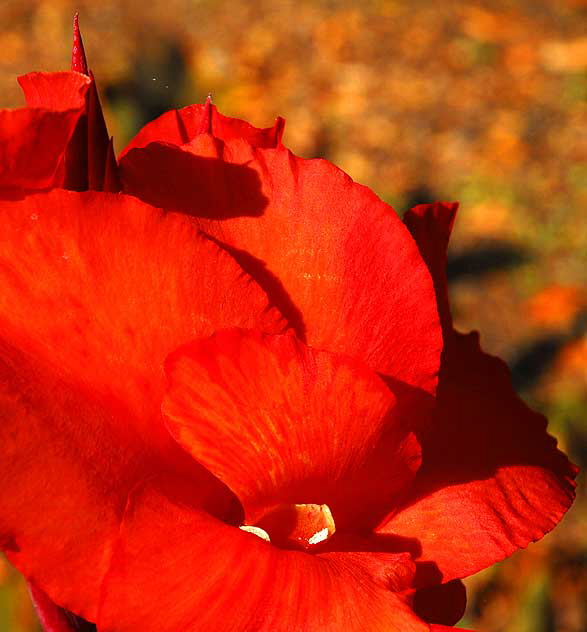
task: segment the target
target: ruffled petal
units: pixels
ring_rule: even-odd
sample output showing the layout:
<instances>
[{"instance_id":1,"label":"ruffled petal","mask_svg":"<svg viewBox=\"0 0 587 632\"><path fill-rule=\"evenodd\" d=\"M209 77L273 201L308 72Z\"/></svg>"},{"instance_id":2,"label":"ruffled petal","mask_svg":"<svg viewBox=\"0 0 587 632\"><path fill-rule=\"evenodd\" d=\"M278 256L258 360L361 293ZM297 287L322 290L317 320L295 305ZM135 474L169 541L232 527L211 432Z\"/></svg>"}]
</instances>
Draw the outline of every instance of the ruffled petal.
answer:
<instances>
[{"instance_id":1,"label":"ruffled petal","mask_svg":"<svg viewBox=\"0 0 587 632\"><path fill-rule=\"evenodd\" d=\"M312 555L300 552L279 550L254 535L223 524L199 512L187 510L178 499L171 499L147 489L135 495L126 510L110 572L107 578L97 625L100 632L176 632L180 630L227 632L289 632L296 630L335 632L427 632L429 627L417 618L394 590L399 590L408 585L414 570L408 556L388 554L373 555L360 553Z\"/></svg>"},{"instance_id":2,"label":"ruffled petal","mask_svg":"<svg viewBox=\"0 0 587 632\"><path fill-rule=\"evenodd\" d=\"M112 408L117 408L141 427L145 440L171 442L160 421L160 405L165 385L163 362L167 355L181 344L227 326L257 327L272 333L282 332L286 326L278 312L269 306L266 295L229 256L209 240L199 236L193 220L184 216L169 214L122 195L54 191L48 194L29 197L21 201L0 203L0 322L2 334L11 344L34 357L47 361L62 375Z\"/></svg>"},{"instance_id":3,"label":"ruffled petal","mask_svg":"<svg viewBox=\"0 0 587 632\"><path fill-rule=\"evenodd\" d=\"M301 160L282 147L257 150L241 138L222 142L202 133L182 148L157 143L128 152L121 161L125 191L151 202L165 198L170 206L199 216L202 229L224 246L270 295L301 338L313 346L359 358L375 370L430 393L435 390L442 343L433 285L428 270L407 230L388 205L325 160ZM230 171L237 165L245 165L252 172L248 182L235 180ZM260 181L265 202L257 206L250 192ZM176 174L190 184L190 192L183 191ZM214 175L202 167L204 161L213 161ZM240 199L245 201L239 205L225 202ZM211 187L211 181L223 185Z\"/></svg>"},{"instance_id":4,"label":"ruffled petal","mask_svg":"<svg viewBox=\"0 0 587 632\"><path fill-rule=\"evenodd\" d=\"M277 118L275 124L269 128L258 129L243 120L222 116L208 98L207 103L193 105L177 110L168 111L142 128L120 154L120 159L132 149L143 148L153 142L161 142L176 146L180 146L190 142L199 134L206 133L222 140L229 140L235 138L243 138L254 147L273 148L280 144L285 122L281 117Z\"/></svg>"},{"instance_id":5,"label":"ruffled petal","mask_svg":"<svg viewBox=\"0 0 587 632\"><path fill-rule=\"evenodd\" d=\"M267 336L254 331L228 330L186 345L170 356L166 364L170 384L162 408L171 433L185 449L234 491L244 505L247 523L253 525L274 507L298 505L329 505L337 527L359 529L374 512L381 517L393 507L412 480L420 462L419 445L393 415L394 396L377 376L360 362L307 347L292 336Z\"/></svg>"},{"instance_id":6,"label":"ruffled petal","mask_svg":"<svg viewBox=\"0 0 587 632\"><path fill-rule=\"evenodd\" d=\"M35 190L48 188L53 185L71 138L78 123L84 112L86 95L90 85L90 80L79 73L53 73L53 82L59 89L59 97L52 94L45 81L46 75L39 73L33 73L18 79L27 94L28 107L15 110L0 110L0 189L3 195L21 190Z\"/></svg>"},{"instance_id":7,"label":"ruffled petal","mask_svg":"<svg viewBox=\"0 0 587 632\"><path fill-rule=\"evenodd\" d=\"M435 422L423 436L423 464L406 503L380 527L379 532L397 536L399 541L422 562L434 566L444 581L473 574L540 538L558 523L573 500L576 469L556 447L556 441L546 433L546 419L527 408L513 391L507 368L503 362L482 352L476 335L453 334L446 344L439 386Z\"/></svg>"}]
</instances>

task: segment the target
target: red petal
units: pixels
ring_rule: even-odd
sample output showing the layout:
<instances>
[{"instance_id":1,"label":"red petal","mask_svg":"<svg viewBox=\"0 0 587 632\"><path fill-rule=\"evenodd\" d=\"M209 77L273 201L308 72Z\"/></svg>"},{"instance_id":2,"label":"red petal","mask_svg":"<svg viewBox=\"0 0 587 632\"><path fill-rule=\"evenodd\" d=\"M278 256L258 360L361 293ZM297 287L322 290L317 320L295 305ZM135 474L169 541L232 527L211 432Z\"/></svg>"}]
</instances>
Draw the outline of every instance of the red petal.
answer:
<instances>
[{"instance_id":1,"label":"red petal","mask_svg":"<svg viewBox=\"0 0 587 632\"><path fill-rule=\"evenodd\" d=\"M392 416L393 395L376 375L357 361L308 348L291 336L263 336L259 333L230 330L182 347L169 358L166 364L170 385L162 407L170 431L183 447L234 491L245 507L248 524L254 524L271 508L280 505L306 504L329 505L337 527L359 528L374 509L384 513L390 510L413 477L419 463L419 447Z\"/></svg>"},{"instance_id":2,"label":"red petal","mask_svg":"<svg viewBox=\"0 0 587 632\"><path fill-rule=\"evenodd\" d=\"M256 536L225 525L201 513L188 510L178 502L146 490L127 508L113 562L103 594L103 603L97 623L100 632L176 632L180 630L226 632L289 632L293 630L323 630L329 632L360 632L386 630L406 632L427 631L428 627L415 617L399 597L390 590L405 586L413 570L409 559L400 555L344 554L313 555L276 549Z\"/></svg>"},{"instance_id":3,"label":"red petal","mask_svg":"<svg viewBox=\"0 0 587 632\"><path fill-rule=\"evenodd\" d=\"M56 72L52 73L32 72L17 78L25 97L27 108L40 108L57 111L63 111L71 109L83 109L85 105L85 100L91 81L88 77L82 76L78 73L68 72Z\"/></svg>"},{"instance_id":4,"label":"red petal","mask_svg":"<svg viewBox=\"0 0 587 632\"><path fill-rule=\"evenodd\" d=\"M441 322L445 331L452 328L452 319L450 311L446 273L448 243L458 208L458 203L446 203L439 202L432 204L422 205L415 207L404 214L404 221L416 241L421 255L429 269L434 282L439 313Z\"/></svg>"},{"instance_id":5,"label":"red petal","mask_svg":"<svg viewBox=\"0 0 587 632\"><path fill-rule=\"evenodd\" d=\"M301 160L283 148L256 152L256 164L268 205L260 219L238 218L225 222L202 221L202 227L231 248L244 250L255 258L251 263L245 254L237 259L255 278L265 280L269 273L275 275L300 315L298 331L313 346L359 358L375 370L430 392L435 390L442 341L434 293L428 271L408 233L391 208L380 200L368 189L355 183L340 170L324 160ZM261 261L267 270L260 268Z\"/></svg>"},{"instance_id":6,"label":"red petal","mask_svg":"<svg viewBox=\"0 0 587 632\"><path fill-rule=\"evenodd\" d=\"M222 516L229 516L231 496L225 488L202 468L193 463L188 477L180 480L169 461L164 461L140 439L133 418L114 410L116 405L100 406L91 390L86 394L64 383L46 363L31 360L8 346L0 344L0 481L0 542L12 563L31 581L48 594L52 601L95 622L103 582L110 565L113 544L118 536L121 518L129 495L137 485L160 476L173 488L186 488L185 506L202 506Z\"/></svg>"},{"instance_id":7,"label":"red petal","mask_svg":"<svg viewBox=\"0 0 587 632\"><path fill-rule=\"evenodd\" d=\"M281 332L284 326L277 311L269 309L265 294L246 276L232 258L208 240L198 235L194 221L184 216L169 214L122 195L54 191L50 194L33 196L17 202L1 202L0 259L0 330L11 344L37 358L44 359L79 387L137 421L145 437L168 442L167 433L158 421L164 388L163 360L173 349L197 336L210 335L215 329L230 326L259 327L271 332Z\"/></svg>"},{"instance_id":8,"label":"red petal","mask_svg":"<svg viewBox=\"0 0 587 632\"><path fill-rule=\"evenodd\" d=\"M3 347L0 378L11 386L0 391L0 404L5 422L0 427L0 507L0 538L12 562L55 603L97 624L99 632L176 632L180 630L278 631L323 629L340 632L387 629L416 632L427 629L393 591L404 591L412 581L414 566L408 555L358 553L313 555L278 550L250 534L225 524L197 508L212 488L203 477L183 480L172 476L166 467L134 436L131 428L49 375L38 364L33 370Z\"/></svg>"},{"instance_id":9,"label":"red petal","mask_svg":"<svg viewBox=\"0 0 587 632\"><path fill-rule=\"evenodd\" d=\"M148 124L134 137L126 148L120 154L121 159L132 149L145 147L153 142L161 142L176 146L180 146L190 142L198 135L202 133L209 133L218 139L227 140L234 138L242 138L255 147L273 148L280 144L284 125L283 119L278 118L272 127L263 129L255 128L247 122L234 118L226 117L219 113L214 105L208 101L204 104L192 105L179 110L174 110L167 112Z\"/></svg>"},{"instance_id":10,"label":"red petal","mask_svg":"<svg viewBox=\"0 0 587 632\"><path fill-rule=\"evenodd\" d=\"M85 87L81 116L74 133L69 141L64 162L59 176L51 186L67 188L71 190L103 190L105 175L108 170L117 170L114 155L108 156L109 139L94 79L91 73L89 78L76 72L69 73L32 73L19 78L28 106L51 109L62 108L70 101L71 84L83 80Z\"/></svg>"},{"instance_id":11,"label":"red petal","mask_svg":"<svg viewBox=\"0 0 587 632\"><path fill-rule=\"evenodd\" d=\"M428 270L407 230L391 209L366 188L355 183L330 163L320 160L302 160L281 147L274 150L256 150L241 139L214 145L202 134L182 149L156 144L129 152L121 162L125 190L146 200L167 199L169 204L200 216L226 218L223 222L201 220L202 228L223 244L266 290L302 338L311 345L360 358L373 369L430 392L434 391L442 343L433 285ZM249 175L248 183L231 177L231 169L246 164ZM215 168L214 176L202 166L207 160ZM265 200L258 197L258 182ZM180 182L189 182L189 192Z\"/></svg>"},{"instance_id":12,"label":"red petal","mask_svg":"<svg viewBox=\"0 0 587 632\"><path fill-rule=\"evenodd\" d=\"M42 74L27 75L18 79L28 95L29 107L15 110L4 110L0 112L0 189L11 190L30 190L47 188L52 185L70 139L85 107L85 97L90 81L78 74L68 73L54 73L54 83L59 86L60 94L59 98L52 97Z\"/></svg>"},{"instance_id":13,"label":"red petal","mask_svg":"<svg viewBox=\"0 0 587 632\"><path fill-rule=\"evenodd\" d=\"M241 215L260 216L268 203L261 191L261 181L257 173L242 160L237 164L231 164L225 159L223 143L209 135L199 135L194 143L184 149L161 143L154 143L143 149L133 150L122 159L120 165L124 191L154 205L190 213L197 208L197 215L221 218L229 218ZM198 147L198 156L191 150L194 146ZM153 165L157 165L157 173L153 171Z\"/></svg>"},{"instance_id":14,"label":"red petal","mask_svg":"<svg viewBox=\"0 0 587 632\"><path fill-rule=\"evenodd\" d=\"M529 410L513 391L505 363L480 351L477 336L453 334L446 346L438 392L438 403L435 422L423 438L423 464L406 504L381 527L380 532L398 535L421 560L437 566L444 581L466 576L492 564L541 537L558 523L574 498L573 479L577 471L556 448L556 441L545 432L545 419Z\"/></svg>"}]
</instances>

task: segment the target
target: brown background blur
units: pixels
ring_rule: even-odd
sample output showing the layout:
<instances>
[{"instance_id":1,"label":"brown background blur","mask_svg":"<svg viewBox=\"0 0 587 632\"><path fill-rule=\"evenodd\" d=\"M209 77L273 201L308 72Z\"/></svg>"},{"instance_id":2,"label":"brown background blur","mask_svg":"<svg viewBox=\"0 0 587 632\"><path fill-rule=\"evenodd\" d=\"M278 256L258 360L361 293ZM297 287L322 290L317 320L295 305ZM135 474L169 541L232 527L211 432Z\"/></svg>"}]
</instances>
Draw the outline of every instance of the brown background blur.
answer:
<instances>
[{"instance_id":1,"label":"brown background blur","mask_svg":"<svg viewBox=\"0 0 587 632\"><path fill-rule=\"evenodd\" d=\"M526 400L551 418L551 430L576 462L584 468L587 460L587 53L587 0L548 0L465 2L434 0L345 2L341 0L259 0L255 2L196 0L37 0L0 0L0 107L15 107L23 102L14 77L31 70L67 70L70 58L72 14L79 10L87 54L102 95L109 127L119 151L144 122L171 108L201 101L210 93L223 113L248 119L257 126L269 126L278 114L288 118L284 142L303 157L326 156L402 212L414 204L438 199L462 201L448 267L456 326L463 330L480 328L485 349L508 360L516 387ZM464 624L482 632L585 632L587 628L587 502L582 474L578 501L560 527L542 542L469 580L469 607ZM11 632L37 631L23 583L0 557L0 630Z\"/></svg>"}]
</instances>

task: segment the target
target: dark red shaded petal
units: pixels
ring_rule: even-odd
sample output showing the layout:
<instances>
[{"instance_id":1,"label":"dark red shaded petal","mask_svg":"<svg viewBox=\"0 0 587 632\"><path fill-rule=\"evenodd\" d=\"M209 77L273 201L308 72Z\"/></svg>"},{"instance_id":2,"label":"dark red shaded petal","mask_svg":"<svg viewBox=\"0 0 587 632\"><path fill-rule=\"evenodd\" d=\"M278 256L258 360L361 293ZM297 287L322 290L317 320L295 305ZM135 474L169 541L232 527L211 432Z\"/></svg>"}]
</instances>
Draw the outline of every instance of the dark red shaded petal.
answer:
<instances>
[{"instance_id":1,"label":"dark red shaded petal","mask_svg":"<svg viewBox=\"0 0 587 632\"><path fill-rule=\"evenodd\" d=\"M114 155L108 152L109 138L93 75L88 76L75 72L69 73L31 73L19 78L28 106L50 109L61 109L70 101L71 85L83 79L85 87L84 100L81 105L82 111L75 130L68 144L65 157L59 173L52 183L52 187L60 187L72 190L103 190L106 171L118 171Z\"/></svg>"},{"instance_id":2,"label":"dark red shaded petal","mask_svg":"<svg viewBox=\"0 0 587 632\"><path fill-rule=\"evenodd\" d=\"M447 249L458 207L458 203L437 203L417 206L408 211L404 215L404 222L417 243L421 255L429 269L434 282L440 319L444 330L449 330L452 326L452 319L450 311L446 274L447 258Z\"/></svg>"},{"instance_id":3,"label":"dark red shaded petal","mask_svg":"<svg viewBox=\"0 0 587 632\"><path fill-rule=\"evenodd\" d=\"M76 73L54 73L54 83L59 86L60 98L51 97L45 75L37 73L18 78L28 96L28 108L0 111L0 189L10 191L43 189L53 185L64 154L85 107L85 97L90 85L89 79Z\"/></svg>"},{"instance_id":4,"label":"dark red shaded petal","mask_svg":"<svg viewBox=\"0 0 587 632\"><path fill-rule=\"evenodd\" d=\"M136 494L126 510L112 564L103 595L103 603L97 623L100 632L176 632L180 630L226 632L289 632L293 630L322 630L330 632L388 631L405 632L428 631L428 626L420 621L390 588L405 587L413 572L409 557L399 555L343 554L310 555L299 552L279 550L254 535L223 524L202 513L187 509L179 502L147 490Z\"/></svg>"},{"instance_id":5,"label":"dark red shaded petal","mask_svg":"<svg viewBox=\"0 0 587 632\"><path fill-rule=\"evenodd\" d=\"M120 176L115 156L112 137L110 137L105 158L105 168L103 181L101 190L105 192L115 193L122 190L122 186L120 180Z\"/></svg>"},{"instance_id":6,"label":"dark red shaded petal","mask_svg":"<svg viewBox=\"0 0 587 632\"><path fill-rule=\"evenodd\" d=\"M40 622L44 632L96 632L95 625L84 620L58 606L39 588L33 584L29 584L29 588L32 600Z\"/></svg>"},{"instance_id":7,"label":"dark red shaded petal","mask_svg":"<svg viewBox=\"0 0 587 632\"><path fill-rule=\"evenodd\" d=\"M459 580L454 580L447 583L419 589L414 594L412 606L415 612L425 621L449 625L454 625L463 617L466 606L466 590L464 584Z\"/></svg>"},{"instance_id":8,"label":"dark red shaded petal","mask_svg":"<svg viewBox=\"0 0 587 632\"><path fill-rule=\"evenodd\" d=\"M142 149L131 150L121 161L120 168L124 191L135 196L152 205L197 215L224 219L243 215L250 216L261 216L267 204L267 199L261 192L262 183L256 171L247 166L247 159L232 163L228 158L223 142L203 133L188 147L181 149L164 143L153 143ZM192 151L192 146L197 146L198 153ZM153 165L157 165L157 173L153 171Z\"/></svg>"},{"instance_id":9,"label":"dark red shaded petal","mask_svg":"<svg viewBox=\"0 0 587 632\"><path fill-rule=\"evenodd\" d=\"M438 391L435 421L423 438L423 463L407 503L381 526L381 533L394 534L412 543L407 548L419 554L419 560L437 566L444 581L468 575L488 566L541 537L558 523L573 500L576 469L556 447L556 441L547 434L545 419L532 411L518 398L512 388L508 370L503 362L482 352L476 334L466 336L454 333L446 343Z\"/></svg>"},{"instance_id":10,"label":"dark red shaded petal","mask_svg":"<svg viewBox=\"0 0 587 632\"><path fill-rule=\"evenodd\" d=\"M280 144L284 126L284 120L279 117L271 128L259 129L240 119L226 117L218 112L215 106L208 100L205 104L192 105L179 110L174 110L167 112L145 126L140 131L130 142L120 154L121 160L131 149L142 148L154 142L160 142L176 146L181 146L192 141L198 134L207 133L221 140L237 139L242 138L254 147L273 148Z\"/></svg>"},{"instance_id":11,"label":"dark red shaded petal","mask_svg":"<svg viewBox=\"0 0 587 632\"><path fill-rule=\"evenodd\" d=\"M198 235L194 220L181 215L169 214L122 195L54 191L48 194L32 196L19 202L0 202L0 331L12 345L51 364L63 376L102 401L119 409L140 425L145 439L167 443L170 439L159 421L165 382L162 364L167 355L181 344L227 326L257 327L276 334L286 327L277 311L269 307L266 295L229 256L210 241Z\"/></svg>"},{"instance_id":12,"label":"dark red shaded petal","mask_svg":"<svg viewBox=\"0 0 587 632\"><path fill-rule=\"evenodd\" d=\"M170 386L162 406L169 430L184 448L234 491L244 505L247 524L255 524L269 509L281 505L304 504L327 504L332 511L337 528L341 526L358 528L374 508L382 515L391 509L412 479L419 465L419 446L412 436L399 427L392 410L395 398L381 380L360 362L307 347L292 336L266 336L254 331L228 330L186 345L173 354L166 363Z\"/></svg>"}]
</instances>

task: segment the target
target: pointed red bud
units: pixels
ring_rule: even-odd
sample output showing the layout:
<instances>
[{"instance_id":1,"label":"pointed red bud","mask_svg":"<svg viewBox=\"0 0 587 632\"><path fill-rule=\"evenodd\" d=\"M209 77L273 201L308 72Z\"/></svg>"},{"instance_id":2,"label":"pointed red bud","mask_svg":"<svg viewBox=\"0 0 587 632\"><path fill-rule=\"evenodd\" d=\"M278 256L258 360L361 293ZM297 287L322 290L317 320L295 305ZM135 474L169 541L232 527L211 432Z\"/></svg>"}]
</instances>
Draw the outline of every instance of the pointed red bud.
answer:
<instances>
[{"instance_id":1,"label":"pointed red bud","mask_svg":"<svg viewBox=\"0 0 587 632\"><path fill-rule=\"evenodd\" d=\"M76 13L73 20L73 38L72 57L71 70L79 72L88 76L88 68L82 39L79 27L79 15Z\"/></svg>"}]
</instances>

